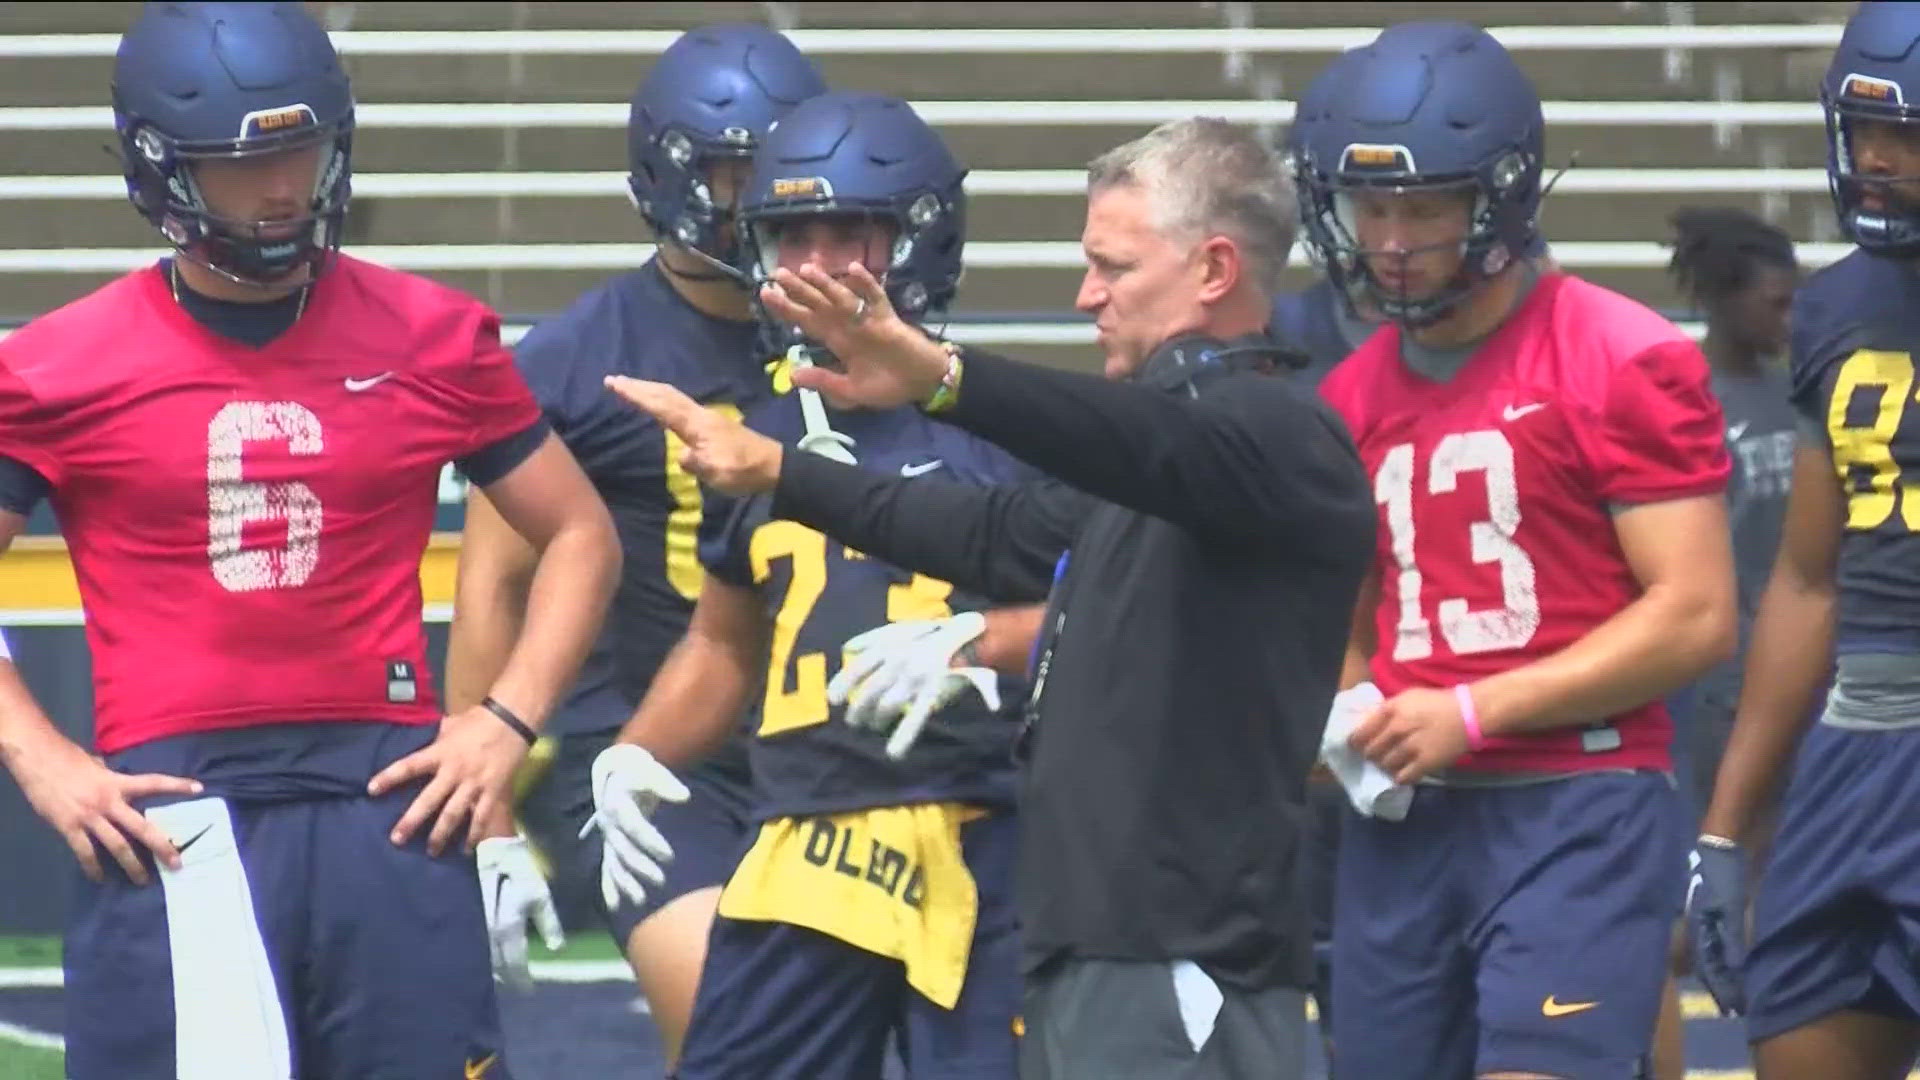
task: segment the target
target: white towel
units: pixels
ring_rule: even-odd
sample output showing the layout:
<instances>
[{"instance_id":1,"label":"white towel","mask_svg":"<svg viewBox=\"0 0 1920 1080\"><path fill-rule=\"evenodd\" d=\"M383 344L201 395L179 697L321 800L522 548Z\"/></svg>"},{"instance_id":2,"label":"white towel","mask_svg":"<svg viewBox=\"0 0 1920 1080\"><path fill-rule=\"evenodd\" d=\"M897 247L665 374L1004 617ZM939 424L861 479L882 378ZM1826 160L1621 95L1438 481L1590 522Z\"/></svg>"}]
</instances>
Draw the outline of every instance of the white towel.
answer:
<instances>
[{"instance_id":1,"label":"white towel","mask_svg":"<svg viewBox=\"0 0 1920 1080\"><path fill-rule=\"evenodd\" d=\"M1396 784L1384 770L1348 745L1348 739L1354 729L1370 712L1384 701L1384 696L1372 682L1364 682L1336 696L1331 707L1321 746L1320 757L1344 788L1357 813L1392 821L1404 820L1413 795L1411 787Z\"/></svg>"}]
</instances>

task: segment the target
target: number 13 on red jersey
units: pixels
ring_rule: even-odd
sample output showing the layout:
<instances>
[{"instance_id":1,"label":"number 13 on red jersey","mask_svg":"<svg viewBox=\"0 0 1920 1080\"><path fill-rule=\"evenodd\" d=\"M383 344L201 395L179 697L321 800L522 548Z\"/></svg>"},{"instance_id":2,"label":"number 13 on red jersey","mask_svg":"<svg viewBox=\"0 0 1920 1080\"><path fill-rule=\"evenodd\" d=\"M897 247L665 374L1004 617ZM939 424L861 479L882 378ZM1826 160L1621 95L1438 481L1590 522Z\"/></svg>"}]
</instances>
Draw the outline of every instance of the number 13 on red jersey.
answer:
<instances>
[{"instance_id":1,"label":"number 13 on red jersey","mask_svg":"<svg viewBox=\"0 0 1920 1080\"><path fill-rule=\"evenodd\" d=\"M1537 632L1541 618L1534 563L1515 539L1521 519L1512 443L1498 429L1449 434L1438 442L1424 464L1424 478L1412 443L1396 444L1383 455L1374 476L1375 502L1383 508L1397 575L1398 614L1392 654L1394 661L1419 661L1433 654L1433 627L1423 605L1424 576L1418 558L1414 504L1415 484L1423 482L1427 495L1451 495L1459 491L1464 474L1482 473L1486 498L1486 517L1468 524L1471 560L1498 572L1503 607L1470 611L1467 598L1440 598L1433 609L1447 647L1456 655L1523 648Z\"/></svg>"}]
</instances>

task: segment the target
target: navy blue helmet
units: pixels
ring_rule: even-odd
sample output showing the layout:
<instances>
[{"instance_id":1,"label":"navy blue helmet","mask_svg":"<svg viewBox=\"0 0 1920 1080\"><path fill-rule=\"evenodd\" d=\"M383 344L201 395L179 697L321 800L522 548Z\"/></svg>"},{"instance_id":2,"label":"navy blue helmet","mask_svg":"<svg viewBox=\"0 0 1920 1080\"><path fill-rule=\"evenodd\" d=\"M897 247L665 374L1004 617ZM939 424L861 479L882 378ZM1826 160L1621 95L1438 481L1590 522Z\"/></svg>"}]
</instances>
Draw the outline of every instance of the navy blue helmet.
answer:
<instances>
[{"instance_id":1,"label":"navy blue helmet","mask_svg":"<svg viewBox=\"0 0 1920 1080\"><path fill-rule=\"evenodd\" d=\"M759 25L730 24L702 27L686 32L664 51L633 94L628 131L629 187L633 202L657 238L678 244L706 262L717 273L743 282L738 241L731 228L733 207L718 204L710 182L713 163L726 159L748 160L773 124L801 102L827 90L815 66L783 34Z\"/></svg>"},{"instance_id":2,"label":"navy blue helmet","mask_svg":"<svg viewBox=\"0 0 1920 1080\"><path fill-rule=\"evenodd\" d=\"M1349 288L1353 277L1386 316L1409 326L1427 325L1444 317L1465 297L1516 259L1540 248L1537 215L1542 196L1544 123L1538 92L1503 47L1482 29L1455 21L1425 21L1391 26L1366 46L1348 53L1339 67L1340 92L1330 95L1324 112L1303 134L1303 224L1337 283ZM1383 286L1368 266L1355 226L1353 193L1366 189L1397 191L1423 189L1457 189L1474 196L1462 262L1453 280L1433 295L1417 297Z\"/></svg>"},{"instance_id":3,"label":"navy blue helmet","mask_svg":"<svg viewBox=\"0 0 1920 1080\"><path fill-rule=\"evenodd\" d=\"M1341 92L1343 72L1353 66L1357 51L1346 51L1338 54L1314 77L1296 101L1294 114L1281 148L1290 166L1298 173L1311 146L1310 134L1314 127L1328 116Z\"/></svg>"},{"instance_id":4,"label":"navy blue helmet","mask_svg":"<svg viewBox=\"0 0 1920 1080\"><path fill-rule=\"evenodd\" d=\"M1313 141L1312 136L1315 127L1325 119L1341 89L1344 70L1351 67L1355 52L1342 52L1317 74L1297 100L1294 115L1282 145L1283 155L1297 191L1304 192L1308 182L1307 164ZM1327 253L1313 240L1316 234L1332 235L1329 227L1312 227L1309 218L1316 211L1312 201L1302 195L1298 202L1305 247L1316 266L1323 266Z\"/></svg>"},{"instance_id":5,"label":"navy blue helmet","mask_svg":"<svg viewBox=\"0 0 1920 1080\"><path fill-rule=\"evenodd\" d=\"M1906 100L1920 94L1920 7L1906 3L1867 2L1860 5L1848 23L1823 80L1821 94L1828 134L1827 170L1829 186L1842 233L1855 244L1874 253L1903 257L1920 254L1920 205L1900 195L1895 183L1920 181L1920 176L1868 176L1859 170L1854 159L1853 121L1865 120L1907 124L1920 120L1920 100Z\"/></svg>"},{"instance_id":6,"label":"navy blue helmet","mask_svg":"<svg viewBox=\"0 0 1920 1080\"><path fill-rule=\"evenodd\" d=\"M267 285L306 263L317 268L337 246L350 194L350 153L355 107L349 82L326 32L299 3L166 3L148 3L120 42L113 71L112 100L128 195L136 209L182 253L237 281ZM217 216L205 201L192 169L194 161L251 157L317 145L326 147L306 217L289 237L282 222L237 221Z\"/></svg>"},{"instance_id":7,"label":"navy blue helmet","mask_svg":"<svg viewBox=\"0 0 1920 1080\"><path fill-rule=\"evenodd\" d=\"M894 238L882 279L889 301L904 318L923 323L942 314L955 296L961 276L965 225L964 169L929 125L903 100L876 94L832 91L805 102L775 126L756 155L752 179L742 197L739 212L749 265L757 283L767 281L778 264L778 229L796 216L829 213L864 215L890 225Z\"/></svg>"}]
</instances>

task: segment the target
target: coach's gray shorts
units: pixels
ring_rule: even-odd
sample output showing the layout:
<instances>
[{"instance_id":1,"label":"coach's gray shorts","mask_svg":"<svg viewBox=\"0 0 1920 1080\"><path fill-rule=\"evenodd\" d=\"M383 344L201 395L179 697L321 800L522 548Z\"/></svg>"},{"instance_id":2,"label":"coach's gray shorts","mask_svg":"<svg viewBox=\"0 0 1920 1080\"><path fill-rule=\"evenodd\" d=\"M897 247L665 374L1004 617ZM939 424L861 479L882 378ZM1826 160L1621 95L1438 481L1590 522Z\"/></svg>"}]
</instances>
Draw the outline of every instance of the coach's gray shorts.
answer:
<instances>
[{"instance_id":1,"label":"coach's gray shorts","mask_svg":"<svg viewBox=\"0 0 1920 1080\"><path fill-rule=\"evenodd\" d=\"M1297 1080L1304 1075L1307 1030L1304 991L1290 988L1248 992L1218 984L1192 963L1065 958L1028 978L1024 1001L1020 1080Z\"/></svg>"}]
</instances>

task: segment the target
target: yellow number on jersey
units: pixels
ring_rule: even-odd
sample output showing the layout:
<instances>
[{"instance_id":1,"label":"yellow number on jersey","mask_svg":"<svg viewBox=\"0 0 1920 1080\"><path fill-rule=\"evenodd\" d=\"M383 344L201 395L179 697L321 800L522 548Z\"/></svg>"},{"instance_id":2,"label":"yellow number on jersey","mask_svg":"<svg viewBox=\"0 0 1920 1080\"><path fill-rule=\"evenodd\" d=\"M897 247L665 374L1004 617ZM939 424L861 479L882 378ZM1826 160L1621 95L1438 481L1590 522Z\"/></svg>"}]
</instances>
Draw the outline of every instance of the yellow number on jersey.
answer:
<instances>
[{"instance_id":1,"label":"yellow number on jersey","mask_svg":"<svg viewBox=\"0 0 1920 1080\"><path fill-rule=\"evenodd\" d=\"M773 561L783 557L790 559L790 583L774 619L760 733L768 735L821 723L828 719L826 658L823 652L793 657L798 635L826 586L826 541L823 535L793 521L772 521L755 530L750 541L750 561L755 581L765 581ZM790 660L792 668L791 686L788 690Z\"/></svg>"},{"instance_id":2,"label":"yellow number on jersey","mask_svg":"<svg viewBox=\"0 0 1920 1080\"><path fill-rule=\"evenodd\" d=\"M698 601L705 573L697 558L697 536L702 517L702 494L696 479L683 468L680 458L685 449L684 441L675 433L663 428L666 486L674 505L668 516L665 532L665 565L667 579L677 593L690 602ZM709 410L734 421L741 419L741 410L731 403L714 403L707 406Z\"/></svg>"},{"instance_id":3,"label":"yellow number on jersey","mask_svg":"<svg viewBox=\"0 0 1920 1080\"><path fill-rule=\"evenodd\" d=\"M1841 365L1830 401L1827 425L1832 443L1834 466L1848 498L1848 530L1871 530L1888 521L1898 503L1907 530L1920 530L1920 486L1900 482L1900 469L1891 448L1913 389L1914 367L1910 353L1864 349L1855 352ZM1846 425L1848 407L1859 389L1879 388L1878 410L1871 427L1850 427ZM1859 489L1854 479L1855 468L1871 473L1865 490Z\"/></svg>"},{"instance_id":4,"label":"yellow number on jersey","mask_svg":"<svg viewBox=\"0 0 1920 1080\"><path fill-rule=\"evenodd\" d=\"M822 534L791 521L772 521L755 530L748 549L754 581L766 581L775 559L790 559L789 585L774 618L759 734L766 736L824 723L831 712L826 696L827 658L823 651L794 656L798 636L825 589L827 577L827 542ZM890 586L887 599L887 621L946 618L952 614L946 600L953 590L951 584L917 573L907 584ZM844 559L861 558L857 552L846 552Z\"/></svg>"}]
</instances>

